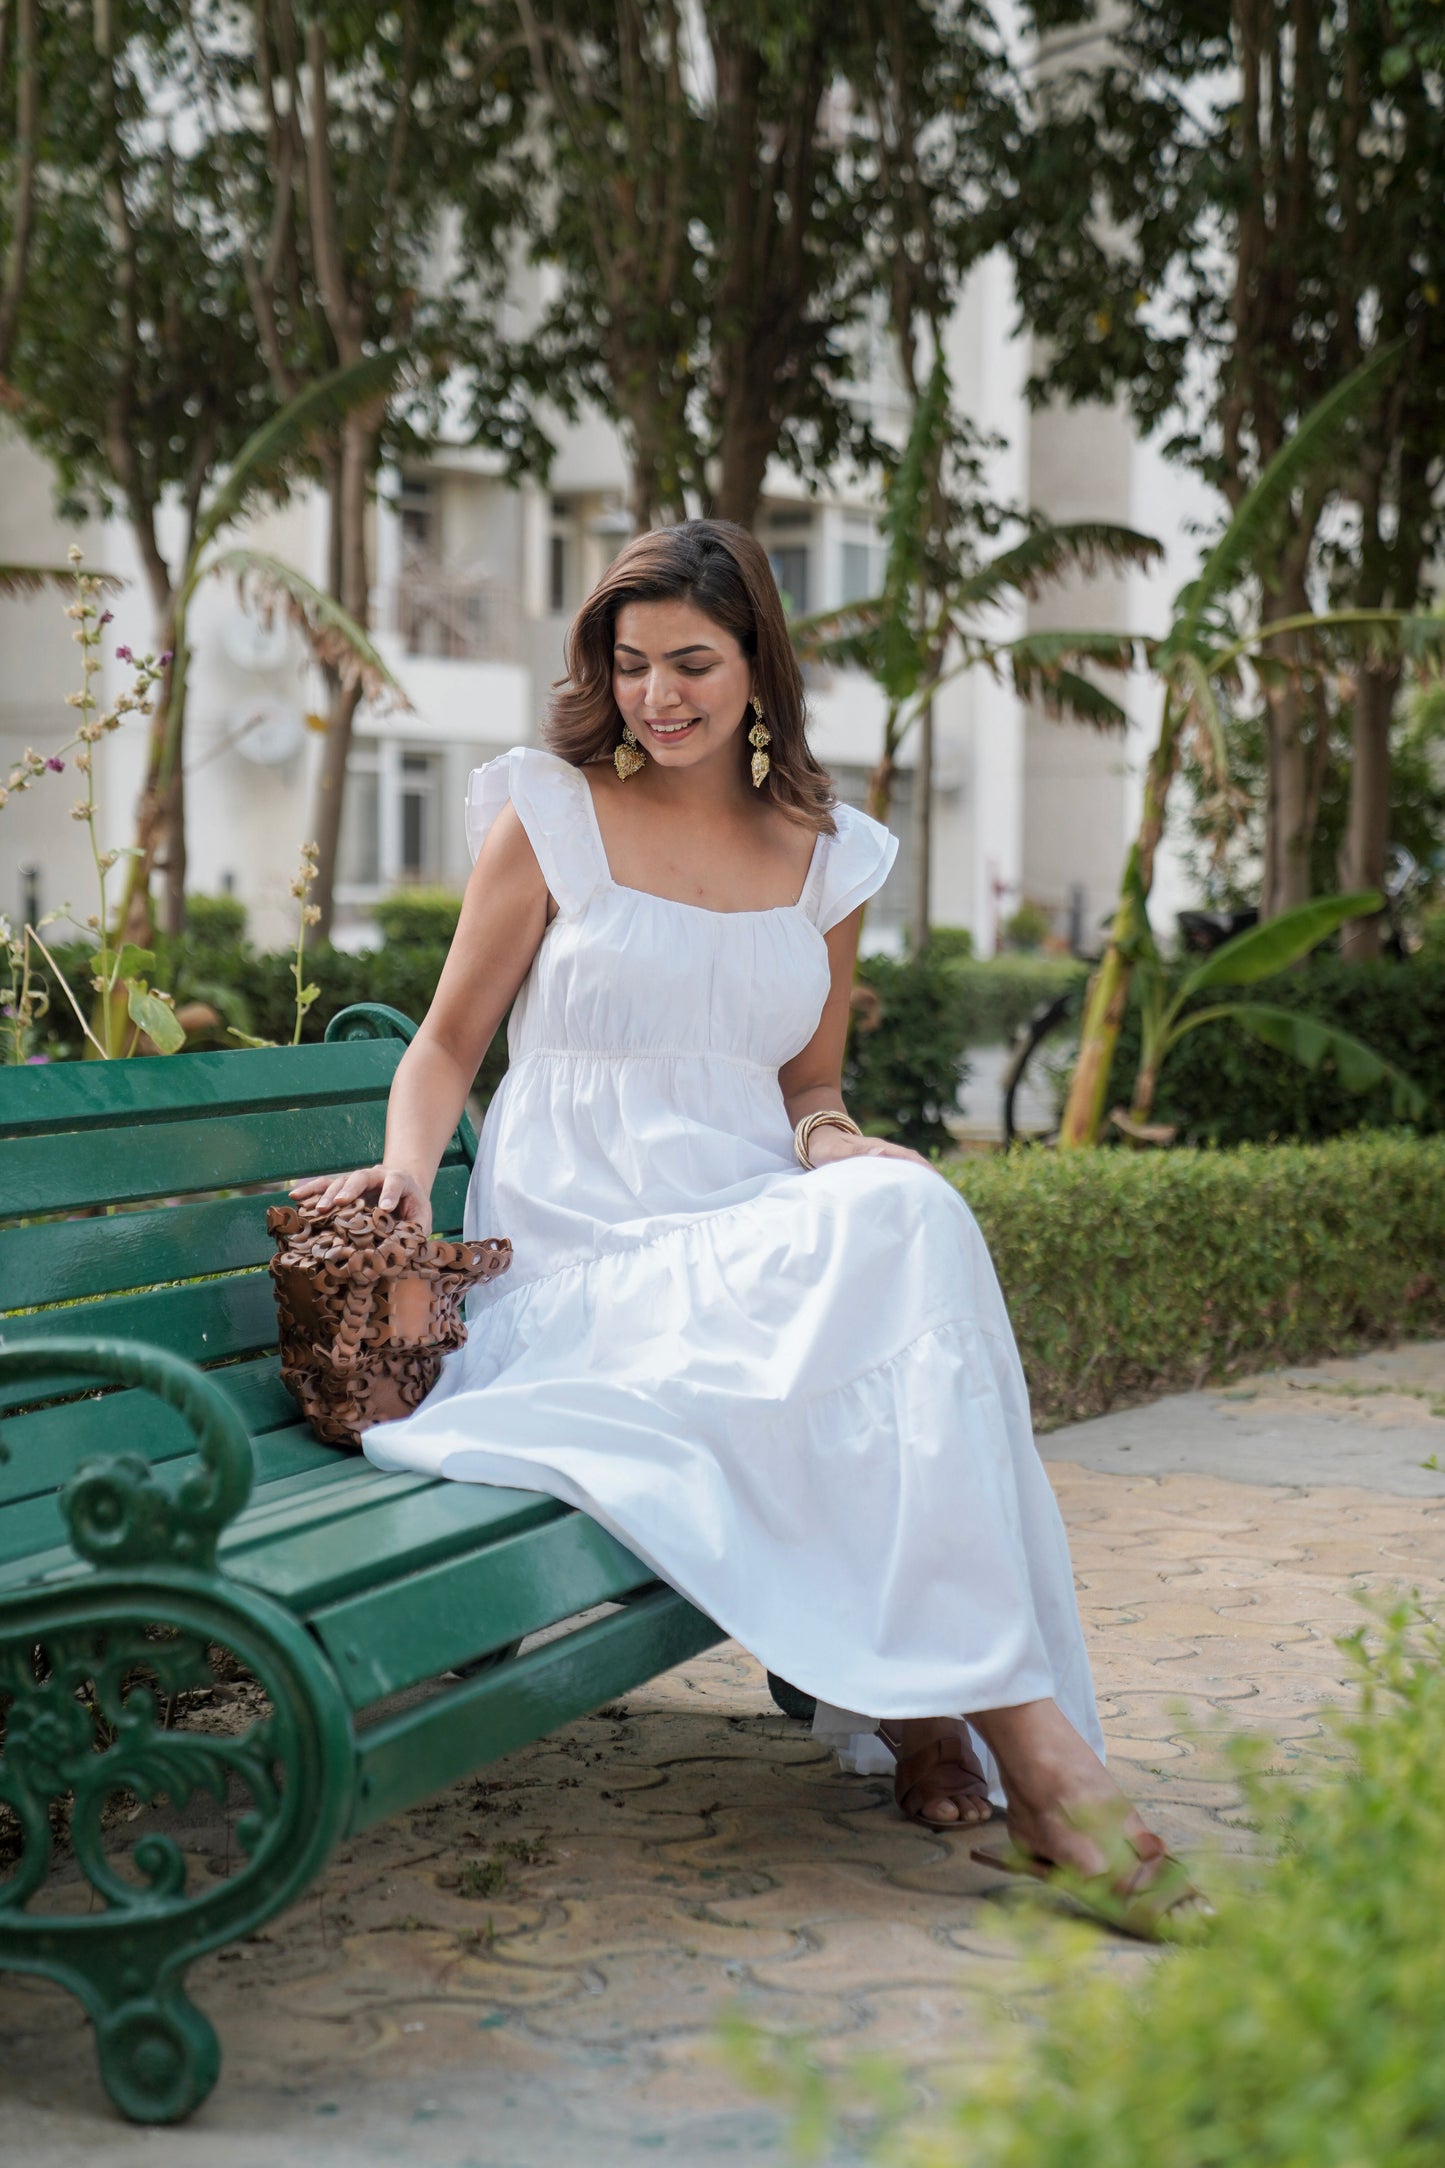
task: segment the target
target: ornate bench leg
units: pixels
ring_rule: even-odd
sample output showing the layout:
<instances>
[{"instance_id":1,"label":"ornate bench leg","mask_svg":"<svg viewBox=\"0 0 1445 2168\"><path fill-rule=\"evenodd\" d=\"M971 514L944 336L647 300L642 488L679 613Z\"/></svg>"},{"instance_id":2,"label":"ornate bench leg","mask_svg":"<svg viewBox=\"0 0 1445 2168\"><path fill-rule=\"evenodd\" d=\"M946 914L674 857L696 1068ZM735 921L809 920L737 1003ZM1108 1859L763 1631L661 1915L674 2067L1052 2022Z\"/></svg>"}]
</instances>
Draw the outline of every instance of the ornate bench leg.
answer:
<instances>
[{"instance_id":1,"label":"ornate bench leg","mask_svg":"<svg viewBox=\"0 0 1445 2168\"><path fill-rule=\"evenodd\" d=\"M345 1699L319 1648L288 1613L243 1586L177 1568L146 1567L143 1577L107 1571L49 1589L35 1588L0 1603L0 1703L7 1711L0 1794L20 1825L21 1856L8 1882L0 1883L0 1967L46 1975L77 1993L95 2024L101 2075L118 2109L139 2122L171 2122L189 2114L214 2086L221 2061L216 2034L184 1992L184 1973L197 1956L246 1934L289 1904L314 1876L346 1824L354 1778L354 1744ZM199 1790L226 1804L229 1789L245 1800L235 1830L241 1861L226 1879L199 1886L177 1839L156 1831L120 1840L129 1858L118 1860L106 1845L105 1809L118 1793L183 1808ZM228 1648L265 1691L270 1708L246 1733L232 1737L165 1729L162 1710L173 1696L210 1683L212 1644ZM37 1910L32 1902L52 1875L51 1805L69 1796L73 1856L91 1891L89 1911Z\"/></svg>"}]
</instances>

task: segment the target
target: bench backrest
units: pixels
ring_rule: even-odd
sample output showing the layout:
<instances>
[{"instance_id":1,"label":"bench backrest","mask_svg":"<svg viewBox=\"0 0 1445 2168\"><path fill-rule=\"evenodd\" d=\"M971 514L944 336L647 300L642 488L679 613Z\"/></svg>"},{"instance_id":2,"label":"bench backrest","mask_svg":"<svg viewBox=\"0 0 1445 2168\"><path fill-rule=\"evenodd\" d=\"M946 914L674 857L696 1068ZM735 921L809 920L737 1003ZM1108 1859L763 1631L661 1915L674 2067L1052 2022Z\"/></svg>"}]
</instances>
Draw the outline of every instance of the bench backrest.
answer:
<instances>
[{"instance_id":1,"label":"bench backrest","mask_svg":"<svg viewBox=\"0 0 1445 2168\"><path fill-rule=\"evenodd\" d=\"M289 1180L371 1162L381 1154L389 1083L414 1026L395 1011L367 1003L335 1017L322 1045L0 1069L0 1341L72 1333L135 1338L172 1350L205 1367L271 1354L234 1383L273 1398L280 1390L274 1359L277 1331L264 1212ZM88 1397L85 1381L57 1376L0 1384L0 1416L20 1406L46 1408L5 1423L0 1435L0 1510L55 1491L88 1453L119 1443L159 1461L187 1448L180 1421L163 1408L120 1440L107 1436L107 1402ZM432 1195L437 1232L458 1233L476 1139L465 1117L449 1144Z\"/></svg>"}]
</instances>

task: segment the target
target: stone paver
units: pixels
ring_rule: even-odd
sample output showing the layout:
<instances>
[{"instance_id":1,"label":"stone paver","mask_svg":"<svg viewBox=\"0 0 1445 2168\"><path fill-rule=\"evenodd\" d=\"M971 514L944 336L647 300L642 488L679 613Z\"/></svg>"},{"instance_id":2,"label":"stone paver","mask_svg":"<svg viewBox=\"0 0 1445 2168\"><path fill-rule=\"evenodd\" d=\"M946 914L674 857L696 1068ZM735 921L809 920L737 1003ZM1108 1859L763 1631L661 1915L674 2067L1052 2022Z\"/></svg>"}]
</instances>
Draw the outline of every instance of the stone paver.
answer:
<instances>
[{"instance_id":1,"label":"stone paver","mask_svg":"<svg viewBox=\"0 0 1445 2168\"><path fill-rule=\"evenodd\" d=\"M1018 1898L965 1849L897 1819L882 1781L842 1777L801 1728L775 1713L756 1665L730 1644L344 1848L306 1900L259 1939L196 1967L192 1987L222 2032L226 2067L214 2098L185 2131L138 2133L116 2123L98 2090L87 2029L67 1996L32 1983L0 1979L0 2128L26 2168L153 2161L249 2168L411 2160L455 2168L577 2161L599 2168L659 2155L679 2165L785 2157L776 2110L740 2085L715 2048L717 2020L736 2008L771 2030L810 2033L825 2064L883 2050L925 2083L940 2063L986 2049L984 2026L999 1994L1026 1991L1008 1918ZM1209 1729L1249 1729L1278 1739L1281 1760L1319 1749L1321 1704L1341 1694L1347 1669L1333 1638L1359 1622L1358 1594L1409 1585L1445 1597L1445 1487L1417 1464L1445 1450L1445 1343L1191 1395L1053 1434L1043 1442L1068 1524L1112 1759L1158 1826L1196 1861L1251 1848ZM1133 1969L1151 1960L1101 1934L1094 1962ZM1326 1483L1309 1472L1320 1437L1332 1438ZM195 1836L198 1872L215 1845Z\"/></svg>"}]
</instances>

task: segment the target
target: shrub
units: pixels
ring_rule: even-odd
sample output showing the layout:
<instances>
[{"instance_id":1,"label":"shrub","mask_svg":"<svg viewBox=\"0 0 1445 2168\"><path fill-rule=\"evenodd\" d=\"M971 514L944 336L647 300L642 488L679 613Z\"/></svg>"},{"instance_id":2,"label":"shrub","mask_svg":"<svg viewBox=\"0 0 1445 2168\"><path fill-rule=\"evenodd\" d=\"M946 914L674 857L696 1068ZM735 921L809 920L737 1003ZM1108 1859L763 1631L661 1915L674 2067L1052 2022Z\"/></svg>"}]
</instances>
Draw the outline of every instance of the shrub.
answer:
<instances>
[{"instance_id":1,"label":"shrub","mask_svg":"<svg viewBox=\"0 0 1445 2168\"><path fill-rule=\"evenodd\" d=\"M911 960L872 956L861 959L843 1081L845 1098L864 1129L922 1151L945 1148L951 1140L943 1117L954 1108L965 1069L964 1012L953 967L927 953Z\"/></svg>"},{"instance_id":2,"label":"shrub","mask_svg":"<svg viewBox=\"0 0 1445 2168\"><path fill-rule=\"evenodd\" d=\"M430 947L449 943L455 932L462 901L460 893L436 886L417 886L398 891L374 905L372 914L385 945L417 943Z\"/></svg>"},{"instance_id":3,"label":"shrub","mask_svg":"<svg viewBox=\"0 0 1445 2168\"><path fill-rule=\"evenodd\" d=\"M1088 976L1088 966L1071 957L1008 955L989 960L960 960L950 964L962 1003L966 1041L968 1045L1006 1044L1040 1005L1075 986L1081 986Z\"/></svg>"},{"instance_id":4,"label":"shrub","mask_svg":"<svg viewBox=\"0 0 1445 2168\"><path fill-rule=\"evenodd\" d=\"M191 942L213 949L227 949L241 944L245 939L246 913L244 904L236 897L223 894L213 896L188 891L185 900L185 933Z\"/></svg>"},{"instance_id":5,"label":"shrub","mask_svg":"<svg viewBox=\"0 0 1445 2168\"><path fill-rule=\"evenodd\" d=\"M1040 950L1052 933L1052 916L1044 907L1026 898L1004 924L1001 930L1003 943L1008 949L1029 952Z\"/></svg>"},{"instance_id":6,"label":"shrub","mask_svg":"<svg viewBox=\"0 0 1445 2168\"><path fill-rule=\"evenodd\" d=\"M1157 1153L1028 1151L958 1162L944 1170L979 1219L1009 1305L1036 1415L1046 1425L1096 1415L1117 1404L1218 1379L1258 1365L1298 1362L1445 1327L1445 1140L1421 1140L1399 1132L1340 1139L1323 1145Z\"/></svg>"},{"instance_id":7,"label":"shrub","mask_svg":"<svg viewBox=\"0 0 1445 2168\"><path fill-rule=\"evenodd\" d=\"M1280 1137L1319 1139L1361 1127L1388 1127L1394 1124L1388 1086L1363 1095L1345 1091L1330 1071L1310 1071L1224 1022L1187 1035L1170 1055L1161 1075L1152 1119L1177 1124L1185 1141L1235 1143ZM1402 1069L1426 1092L1430 1107L1416 1126L1430 1133L1445 1129L1445 955L1430 951L1403 963L1388 959L1354 964L1329 955L1243 990L1221 989L1210 1000L1253 999L1296 1010L1309 1011L1353 1034ZM1139 1057L1139 1016L1133 1007L1126 1017L1116 1052L1109 1104L1128 1102Z\"/></svg>"},{"instance_id":8,"label":"shrub","mask_svg":"<svg viewBox=\"0 0 1445 2168\"><path fill-rule=\"evenodd\" d=\"M1240 1752L1248 1805L1279 1847L1256 1887L1221 1882L1212 1931L1203 1946L1173 1952L1142 1977L1107 1977L1096 1964L1081 1965L1083 1930L1045 1937L1032 1984L1056 1991L1022 2046L1016 2008L995 2060L973 2053L944 2109L916 2109L900 2076L860 2073L880 2156L901 2168L1231 2168L1432 2168L1445 2157L1445 2064L1440 2031L1445 1994L1445 1785L1445 1630L1400 1608L1377 1641L1355 1647L1362 1692L1357 1712L1327 1719L1338 1760L1270 1781L1259 1773L1254 1742ZM819 2151L850 2101L795 2054L735 2031L739 2060L749 2078L790 2099Z\"/></svg>"},{"instance_id":9,"label":"shrub","mask_svg":"<svg viewBox=\"0 0 1445 2168\"><path fill-rule=\"evenodd\" d=\"M952 962L971 960L974 956L975 944L971 929L960 927L943 926L930 929L929 951L937 960Z\"/></svg>"}]
</instances>

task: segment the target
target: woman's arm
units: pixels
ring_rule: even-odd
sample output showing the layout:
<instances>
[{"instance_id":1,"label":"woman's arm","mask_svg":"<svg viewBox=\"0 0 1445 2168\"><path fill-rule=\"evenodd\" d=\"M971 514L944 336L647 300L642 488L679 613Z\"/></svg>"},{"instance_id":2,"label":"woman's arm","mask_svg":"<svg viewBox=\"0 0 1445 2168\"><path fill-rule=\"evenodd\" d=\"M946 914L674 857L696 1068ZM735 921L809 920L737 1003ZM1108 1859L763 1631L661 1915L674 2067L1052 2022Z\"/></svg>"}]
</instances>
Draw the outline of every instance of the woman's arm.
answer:
<instances>
[{"instance_id":1,"label":"woman's arm","mask_svg":"<svg viewBox=\"0 0 1445 2168\"><path fill-rule=\"evenodd\" d=\"M468 880L457 929L427 1015L401 1059L390 1089L383 1160L372 1166L329 1177L316 1177L297 1183L290 1194L328 1208L377 1193L380 1208L431 1226L430 1192L443 1151L459 1119L487 1048L532 964L551 915L551 901L532 846L513 807L508 804L490 829Z\"/></svg>"},{"instance_id":2,"label":"woman's arm","mask_svg":"<svg viewBox=\"0 0 1445 2168\"><path fill-rule=\"evenodd\" d=\"M837 924L825 937L830 958L830 987L817 1030L808 1045L779 1071L779 1079L788 1116L794 1127L808 1114L825 1109L845 1111L841 1084L862 907ZM854 1156L890 1156L931 1164L918 1153L880 1139L858 1137L833 1125L820 1125L812 1131L806 1150L814 1166Z\"/></svg>"}]
</instances>

